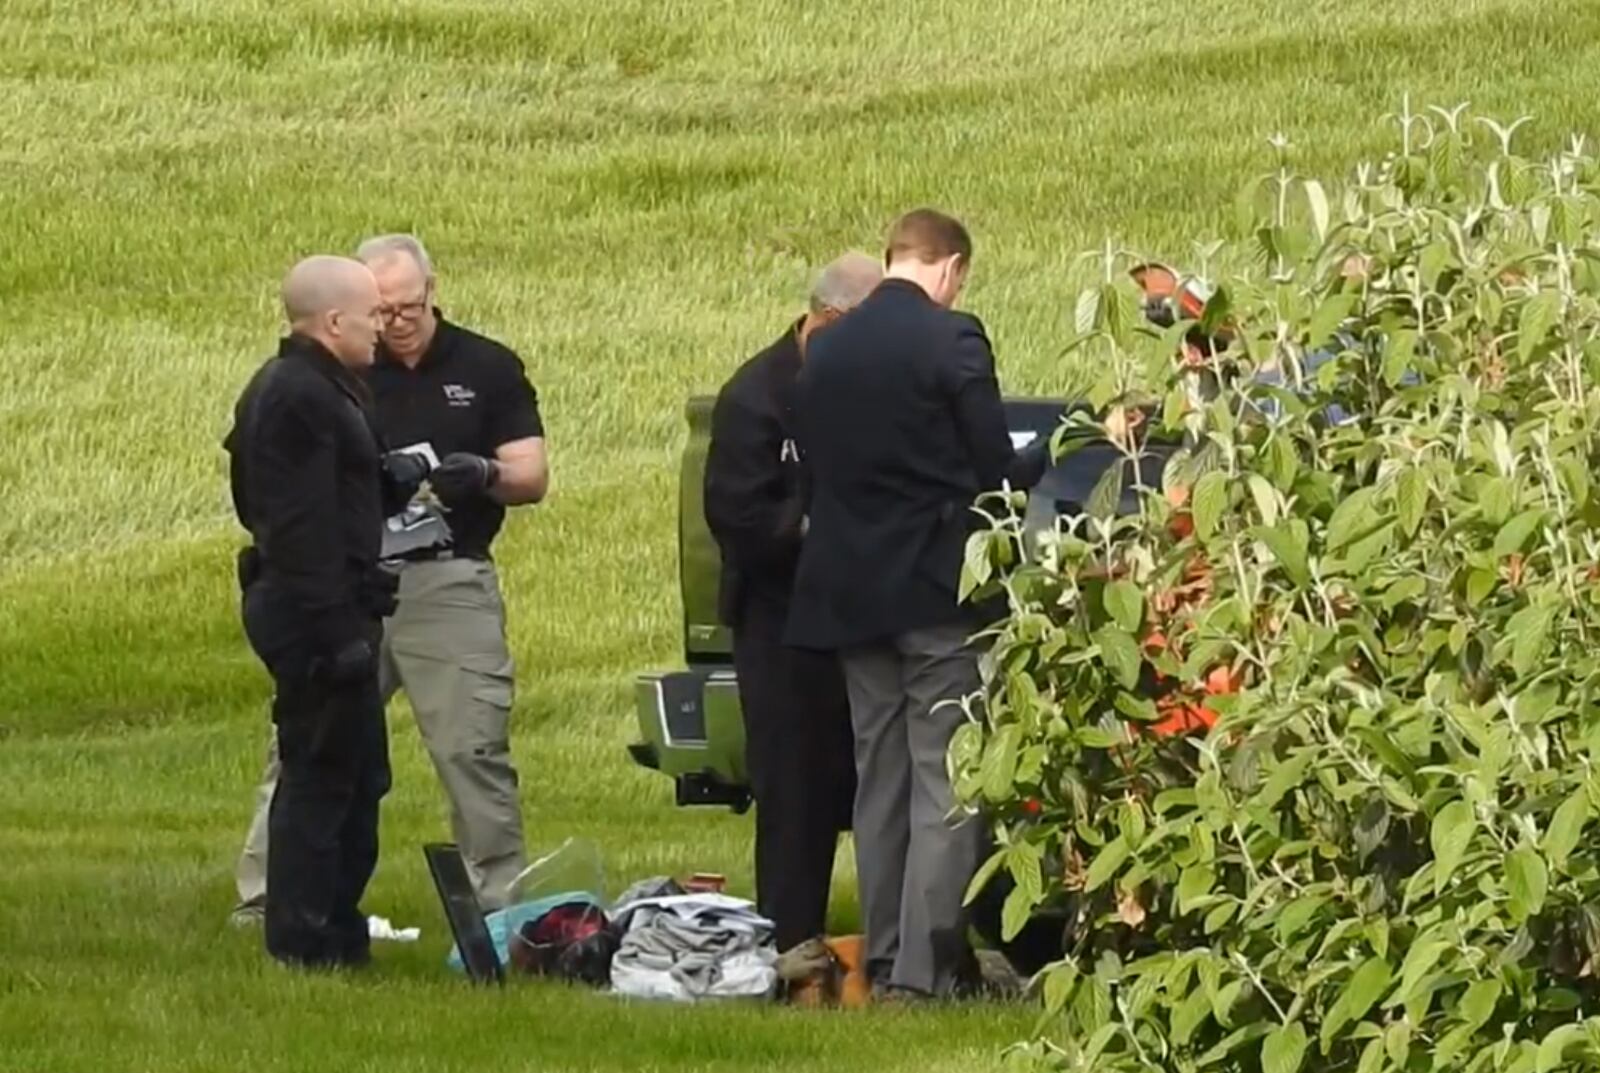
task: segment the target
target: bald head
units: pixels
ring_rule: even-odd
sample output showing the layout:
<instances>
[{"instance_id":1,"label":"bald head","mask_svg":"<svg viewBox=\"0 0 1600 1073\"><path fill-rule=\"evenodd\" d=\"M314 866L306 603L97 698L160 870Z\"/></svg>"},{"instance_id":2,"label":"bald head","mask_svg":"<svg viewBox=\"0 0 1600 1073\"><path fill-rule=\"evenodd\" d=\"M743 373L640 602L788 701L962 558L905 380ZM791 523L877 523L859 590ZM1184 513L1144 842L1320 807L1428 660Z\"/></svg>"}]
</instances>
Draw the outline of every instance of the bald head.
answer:
<instances>
[{"instance_id":1,"label":"bald head","mask_svg":"<svg viewBox=\"0 0 1600 1073\"><path fill-rule=\"evenodd\" d=\"M828 309L842 314L858 305L881 281L883 272L877 260L861 252L850 252L841 256L823 268L815 282L810 295L810 308L813 314L821 314Z\"/></svg>"},{"instance_id":2,"label":"bald head","mask_svg":"<svg viewBox=\"0 0 1600 1073\"><path fill-rule=\"evenodd\" d=\"M297 263L283 279L281 296L286 318L292 331L319 341L345 365L358 366L370 364L379 324L381 302L374 275L360 262L349 258L327 255L314 255Z\"/></svg>"}]
</instances>

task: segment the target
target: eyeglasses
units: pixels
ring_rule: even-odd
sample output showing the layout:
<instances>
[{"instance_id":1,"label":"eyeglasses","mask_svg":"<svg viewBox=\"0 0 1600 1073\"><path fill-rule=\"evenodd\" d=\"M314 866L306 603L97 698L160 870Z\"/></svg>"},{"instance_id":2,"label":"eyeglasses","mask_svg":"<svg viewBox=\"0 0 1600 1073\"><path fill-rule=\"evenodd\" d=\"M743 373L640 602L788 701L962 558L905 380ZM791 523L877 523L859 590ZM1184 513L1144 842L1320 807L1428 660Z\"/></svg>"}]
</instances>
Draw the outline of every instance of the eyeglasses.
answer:
<instances>
[{"instance_id":1,"label":"eyeglasses","mask_svg":"<svg viewBox=\"0 0 1600 1073\"><path fill-rule=\"evenodd\" d=\"M419 319L427 309L429 305L427 297L416 301L381 307L379 313L382 320L385 324L391 324L397 321L402 320L413 322Z\"/></svg>"}]
</instances>

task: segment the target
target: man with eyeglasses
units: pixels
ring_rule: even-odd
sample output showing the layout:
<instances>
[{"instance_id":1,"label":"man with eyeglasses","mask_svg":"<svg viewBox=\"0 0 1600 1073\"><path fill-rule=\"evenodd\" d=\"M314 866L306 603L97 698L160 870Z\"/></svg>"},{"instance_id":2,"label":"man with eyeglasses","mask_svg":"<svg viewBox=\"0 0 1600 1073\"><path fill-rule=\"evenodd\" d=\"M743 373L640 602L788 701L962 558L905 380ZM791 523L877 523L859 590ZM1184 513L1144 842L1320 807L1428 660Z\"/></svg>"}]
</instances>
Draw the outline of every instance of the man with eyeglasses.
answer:
<instances>
[{"instance_id":1,"label":"man with eyeglasses","mask_svg":"<svg viewBox=\"0 0 1600 1073\"><path fill-rule=\"evenodd\" d=\"M448 542L399 554L399 608L385 623L381 659L383 697L404 689L450 803L453 833L485 911L503 907L526 861L517 777L508 746L514 669L505 634L505 613L491 550L508 506L539 502L548 491L548 461L536 393L514 351L445 318L435 304L436 283L429 257L415 236L396 234L374 237L360 244L356 257L373 272L383 303L383 328L375 364L368 374L379 427L390 446L438 460L427 479L448 527ZM277 767L273 756L236 875L240 900L234 919L241 924L259 913L264 901L265 813Z\"/></svg>"}]
</instances>

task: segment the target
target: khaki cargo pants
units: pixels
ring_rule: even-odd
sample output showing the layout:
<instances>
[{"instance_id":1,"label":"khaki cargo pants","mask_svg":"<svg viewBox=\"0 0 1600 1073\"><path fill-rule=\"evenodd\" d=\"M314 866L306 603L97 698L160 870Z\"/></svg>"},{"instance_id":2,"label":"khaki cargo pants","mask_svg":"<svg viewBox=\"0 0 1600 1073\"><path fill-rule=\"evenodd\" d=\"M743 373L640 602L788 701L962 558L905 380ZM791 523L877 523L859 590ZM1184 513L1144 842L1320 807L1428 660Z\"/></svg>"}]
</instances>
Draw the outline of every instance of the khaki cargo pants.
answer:
<instances>
[{"instance_id":1,"label":"khaki cargo pants","mask_svg":"<svg viewBox=\"0 0 1600 1073\"><path fill-rule=\"evenodd\" d=\"M452 828L485 913L506 906L510 885L526 865L517 776L509 752L509 714L513 696L513 664L506 644L504 608L493 564L464 558L409 563L402 569L397 612L385 622L379 678L385 702L402 689L414 709L421 738L432 759L450 803ZM267 817L279 769L274 737L246 841L236 867L236 884L242 905L264 903L266 885Z\"/></svg>"}]
</instances>

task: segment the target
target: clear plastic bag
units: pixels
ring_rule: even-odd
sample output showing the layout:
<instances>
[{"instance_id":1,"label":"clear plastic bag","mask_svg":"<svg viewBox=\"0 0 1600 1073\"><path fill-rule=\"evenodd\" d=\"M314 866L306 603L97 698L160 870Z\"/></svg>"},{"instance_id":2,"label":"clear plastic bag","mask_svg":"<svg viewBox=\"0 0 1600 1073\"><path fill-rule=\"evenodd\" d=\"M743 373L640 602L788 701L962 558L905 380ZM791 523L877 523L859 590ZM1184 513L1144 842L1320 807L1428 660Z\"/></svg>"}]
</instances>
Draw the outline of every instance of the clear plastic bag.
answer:
<instances>
[{"instance_id":1,"label":"clear plastic bag","mask_svg":"<svg viewBox=\"0 0 1600 1073\"><path fill-rule=\"evenodd\" d=\"M598 848L588 840L570 839L534 861L511 883L507 925L507 957L514 969L529 975L550 977L603 987L609 982L610 962L618 941L606 911L607 895L604 865Z\"/></svg>"}]
</instances>

